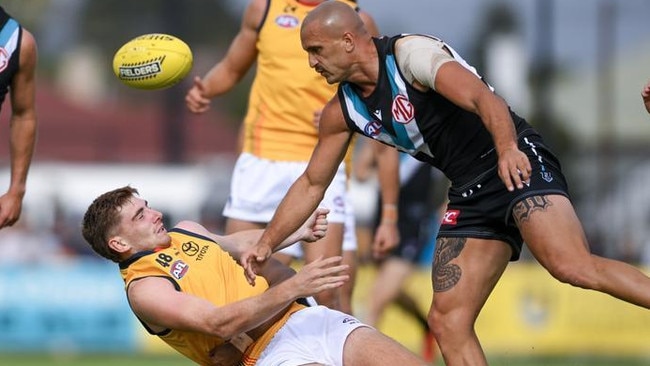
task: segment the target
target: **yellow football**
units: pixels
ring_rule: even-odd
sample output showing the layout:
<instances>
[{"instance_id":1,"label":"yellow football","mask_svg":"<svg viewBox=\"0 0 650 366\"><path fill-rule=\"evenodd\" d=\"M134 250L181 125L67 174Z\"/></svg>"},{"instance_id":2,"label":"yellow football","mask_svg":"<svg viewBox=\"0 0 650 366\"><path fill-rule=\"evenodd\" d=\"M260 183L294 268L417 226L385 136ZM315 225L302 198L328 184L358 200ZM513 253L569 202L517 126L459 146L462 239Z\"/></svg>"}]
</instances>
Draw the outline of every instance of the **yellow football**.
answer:
<instances>
[{"instance_id":1,"label":"yellow football","mask_svg":"<svg viewBox=\"0 0 650 366\"><path fill-rule=\"evenodd\" d=\"M140 89L161 89L174 85L184 78L192 68L193 56L190 47L182 40L174 36L166 34L154 33L139 36L127 42L117 50L113 59L113 70L118 79L128 86Z\"/></svg>"}]
</instances>

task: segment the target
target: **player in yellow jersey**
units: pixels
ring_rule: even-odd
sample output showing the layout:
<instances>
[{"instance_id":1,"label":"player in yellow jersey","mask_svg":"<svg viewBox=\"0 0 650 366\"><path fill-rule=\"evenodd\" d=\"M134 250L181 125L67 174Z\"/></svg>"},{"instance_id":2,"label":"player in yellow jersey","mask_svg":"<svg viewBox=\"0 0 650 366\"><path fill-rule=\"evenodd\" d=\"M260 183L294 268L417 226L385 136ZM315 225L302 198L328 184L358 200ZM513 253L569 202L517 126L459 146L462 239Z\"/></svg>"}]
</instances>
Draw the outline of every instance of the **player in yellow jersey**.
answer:
<instances>
[{"instance_id":1,"label":"player in yellow jersey","mask_svg":"<svg viewBox=\"0 0 650 366\"><path fill-rule=\"evenodd\" d=\"M335 93L336 87L328 84L310 69L306 52L301 48L299 36L300 25L307 13L325 0L251 0L245 12L240 30L232 42L224 58L217 63L201 78L196 78L186 97L187 106L193 113L204 113L209 107L211 99L230 91L256 62L256 75L250 93L247 113L244 120L242 135L242 150L234 169L230 196L223 213L227 218L226 233L255 228L264 228L271 219L280 201L291 185L305 169L317 141L318 132L316 127L321 109ZM290 247L284 250L283 263L304 253L303 259L308 263L320 256L328 257L343 254L346 262L352 267L351 276L355 274L356 240L351 202L347 197L347 183L346 170L351 162L349 149L347 156L324 195L321 206L330 209L329 219L330 225L328 236L316 245ZM316 296L317 302L351 314L352 279L344 291L327 291ZM382 225L375 238L376 252L386 252L398 243L397 227L393 224ZM360 15L372 33L377 34L376 25L369 15L360 11ZM398 188L384 193L383 202L391 203L396 201ZM379 160L397 159L397 154L387 148L386 156ZM356 1L337 0L357 9Z\"/></svg>"},{"instance_id":2,"label":"player in yellow jersey","mask_svg":"<svg viewBox=\"0 0 650 366\"><path fill-rule=\"evenodd\" d=\"M243 269L231 256L238 257L244 249L256 242L263 230L248 230L225 236L215 235L196 222L183 221L168 231L164 226L162 214L150 207L134 188L127 186L104 193L95 199L84 215L82 226L83 236L98 254L119 264L130 306L145 328L182 354L200 365L256 365L260 366L293 365L426 365L422 361L396 342L351 316L323 306L308 307L300 303L301 298L326 290L339 287L347 280L346 265L340 265L341 257L317 258L294 275L294 271L276 261L269 261L254 287L247 282ZM322 237L327 229L327 210L319 209L284 244L289 244L298 240L313 241Z\"/></svg>"}]
</instances>

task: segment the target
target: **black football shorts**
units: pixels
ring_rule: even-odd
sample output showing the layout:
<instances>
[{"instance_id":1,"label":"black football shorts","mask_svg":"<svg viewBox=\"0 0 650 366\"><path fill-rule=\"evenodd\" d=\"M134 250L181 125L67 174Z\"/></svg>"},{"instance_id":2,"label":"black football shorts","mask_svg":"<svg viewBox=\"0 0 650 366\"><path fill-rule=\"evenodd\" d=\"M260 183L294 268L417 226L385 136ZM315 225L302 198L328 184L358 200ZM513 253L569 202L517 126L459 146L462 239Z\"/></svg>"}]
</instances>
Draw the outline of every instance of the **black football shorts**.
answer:
<instances>
[{"instance_id":1,"label":"black football shorts","mask_svg":"<svg viewBox=\"0 0 650 366\"><path fill-rule=\"evenodd\" d=\"M524 189L516 189L512 192L508 191L504 183L499 178L495 161L494 167L477 175L467 183L457 186L450 187L448 194L449 202L446 213L442 219L438 237L463 237L500 240L505 242L511 246L513 250L511 261L515 261L519 259L523 242L521 235L512 217L512 210L515 204L526 198L533 196L554 195L562 195L570 198L566 180L561 170L561 165L553 153L544 145L541 137L536 134L519 137L519 148L529 157L532 167L532 173L529 185L524 185Z\"/></svg>"}]
</instances>

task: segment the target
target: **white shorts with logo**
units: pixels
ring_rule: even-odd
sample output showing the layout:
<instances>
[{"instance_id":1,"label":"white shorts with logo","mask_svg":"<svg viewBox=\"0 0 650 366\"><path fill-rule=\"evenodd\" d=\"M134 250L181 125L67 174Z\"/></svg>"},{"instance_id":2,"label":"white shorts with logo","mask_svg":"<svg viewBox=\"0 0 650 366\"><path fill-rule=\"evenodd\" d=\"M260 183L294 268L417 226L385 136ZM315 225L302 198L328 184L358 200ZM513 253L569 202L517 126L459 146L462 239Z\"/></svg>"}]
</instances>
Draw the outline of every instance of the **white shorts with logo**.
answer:
<instances>
[{"instance_id":1,"label":"white shorts with logo","mask_svg":"<svg viewBox=\"0 0 650 366\"><path fill-rule=\"evenodd\" d=\"M230 218L253 222L268 223L271 219L281 201L291 186L304 171L307 166L307 162L274 161L260 158L248 153L241 153L235 165L231 181L230 194L222 215ZM345 170L345 164L341 163L319 206L329 208L328 221L332 223L345 223L345 230L343 250L357 250L353 207L347 196L347 186ZM288 254L298 257L302 256L300 245L294 245L282 250Z\"/></svg>"},{"instance_id":2,"label":"white shorts with logo","mask_svg":"<svg viewBox=\"0 0 650 366\"><path fill-rule=\"evenodd\" d=\"M223 212L224 216L245 221L266 223L270 221L275 211L291 186L305 170L307 166L307 162L276 161L263 159L247 153L241 153L235 165L233 175L231 180L230 195ZM329 208L328 222L343 223L345 219L346 181L345 166L342 162L332 182L326 191L321 207Z\"/></svg>"},{"instance_id":3,"label":"white shorts with logo","mask_svg":"<svg viewBox=\"0 0 650 366\"><path fill-rule=\"evenodd\" d=\"M256 364L258 366L296 366L311 363L318 363L324 365L343 366L343 352L345 341L352 331L360 327L369 327L352 316L323 306L315 306L303 309L291 315L286 323L274 336L269 344L261 354Z\"/></svg>"}]
</instances>

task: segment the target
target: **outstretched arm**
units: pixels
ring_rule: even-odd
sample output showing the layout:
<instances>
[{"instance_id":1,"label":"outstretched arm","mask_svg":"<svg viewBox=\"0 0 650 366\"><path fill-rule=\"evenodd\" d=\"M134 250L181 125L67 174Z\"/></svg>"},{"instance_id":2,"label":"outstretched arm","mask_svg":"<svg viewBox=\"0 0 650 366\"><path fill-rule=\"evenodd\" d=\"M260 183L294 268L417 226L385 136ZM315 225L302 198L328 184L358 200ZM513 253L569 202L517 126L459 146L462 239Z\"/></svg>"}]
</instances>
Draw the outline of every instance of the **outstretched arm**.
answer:
<instances>
[{"instance_id":1,"label":"outstretched arm","mask_svg":"<svg viewBox=\"0 0 650 366\"><path fill-rule=\"evenodd\" d=\"M492 137L498 157L498 169L499 175L509 191L523 188L523 182L528 181L532 170L529 159L518 147L514 125L507 104L498 96L475 74L456 61L451 55L449 50L442 42L421 36L412 36L400 39L396 45L396 55L402 71L406 76L415 79L410 82L417 88L431 88L459 107L478 115Z\"/></svg>"},{"instance_id":2,"label":"outstretched arm","mask_svg":"<svg viewBox=\"0 0 650 366\"><path fill-rule=\"evenodd\" d=\"M188 109L194 113L203 113L209 109L211 99L230 91L243 77L255 62L257 55L256 45L258 34L257 29L263 18L267 2L266 0L252 0L244 14L239 32L232 41L224 58L212 67L203 78L196 76L193 85L187 93L185 99Z\"/></svg>"},{"instance_id":3,"label":"outstretched arm","mask_svg":"<svg viewBox=\"0 0 650 366\"><path fill-rule=\"evenodd\" d=\"M319 139L306 169L302 175L292 185L277 209L273 217L256 246L245 252L242 256L240 261L246 271L247 277L252 284L259 265L267 259L275 248L287 238L308 216L321 201L327 188L331 182L345 154L350 142L351 132L345 123L338 98L334 97L323 110L320 121L319 130Z\"/></svg>"},{"instance_id":4,"label":"outstretched arm","mask_svg":"<svg viewBox=\"0 0 650 366\"><path fill-rule=\"evenodd\" d=\"M20 47L20 62L18 71L11 82L10 97L12 112L10 124L10 137L11 177L8 191L0 197L0 228L13 225L19 219L22 208L22 203L26 188L27 177L33 154L36 141L37 129L37 121L35 103L35 73L37 62L37 47L36 42L31 33L23 29L22 39Z\"/></svg>"},{"instance_id":5,"label":"outstretched arm","mask_svg":"<svg viewBox=\"0 0 650 366\"><path fill-rule=\"evenodd\" d=\"M296 275L258 295L218 307L207 300L176 290L170 281L161 277L148 277L132 282L128 289L129 302L134 312L154 330L160 331L165 329L188 330L204 333L227 340L235 336L258 327L282 311L292 302L299 298L313 295L322 291L339 287L348 279L347 266L340 264L341 257L332 257L325 259L318 259L305 266Z\"/></svg>"},{"instance_id":6,"label":"outstretched arm","mask_svg":"<svg viewBox=\"0 0 650 366\"><path fill-rule=\"evenodd\" d=\"M457 62L448 62L441 66L436 79L436 90L452 102L462 108L479 115L493 139L498 157L498 167L499 175L509 191L523 188L523 182L528 181L532 172L532 168L528 157L518 148L515 130L513 121L505 101L490 90L480 79Z\"/></svg>"},{"instance_id":7,"label":"outstretched arm","mask_svg":"<svg viewBox=\"0 0 650 366\"><path fill-rule=\"evenodd\" d=\"M216 242L234 258L239 258L243 252L250 248L258 242L264 230L262 229L245 230L226 235L218 235L211 232L197 222L191 221L182 221L174 227L189 231L209 238ZM327 219L328 209L324 208L317 208L304 223L275 248L276 251L292 244L302 241L309 242L313 242L325 236L328 224Z\"/></svg>"},{"instance_id":8,"label":"outstretched arm","mask_svg":"<svg viewBox=\"0 0 650 366\"><path fill-rule=\"evenodd\" d=\"M377 228L373 242L373 256L376 258L381 258L387 254L398 245L400 238L397 223L398 219L399 175L399 152L393 147L374 141L373 148L377 160L378 174L382 205L381 220Z\"/></svg>"}]
</instances>

